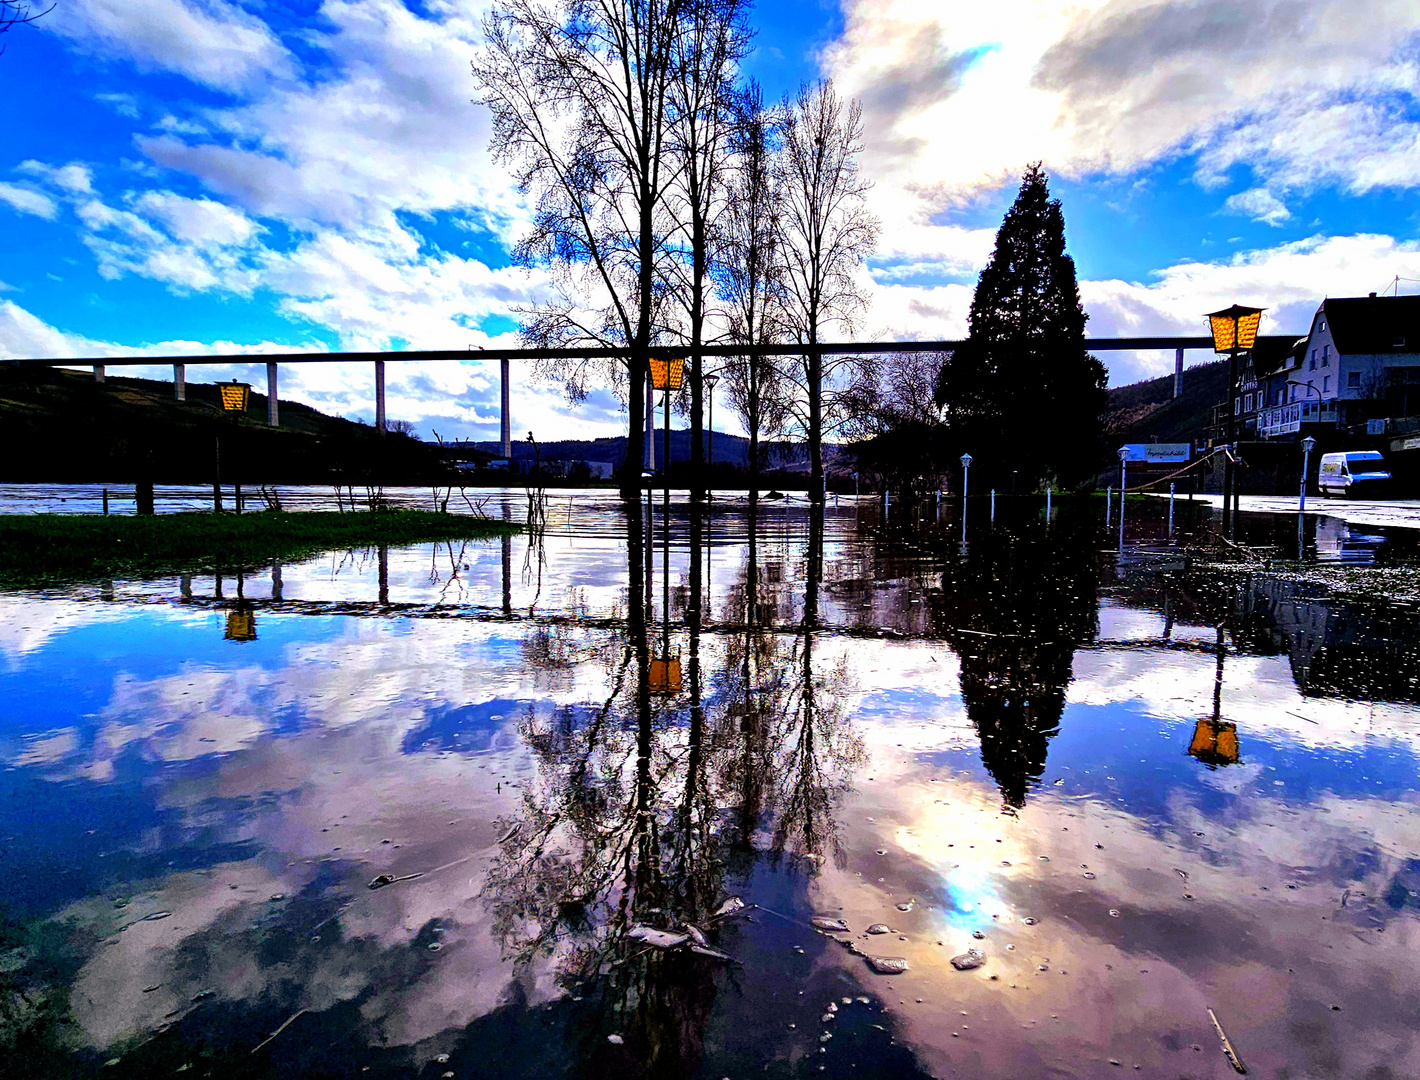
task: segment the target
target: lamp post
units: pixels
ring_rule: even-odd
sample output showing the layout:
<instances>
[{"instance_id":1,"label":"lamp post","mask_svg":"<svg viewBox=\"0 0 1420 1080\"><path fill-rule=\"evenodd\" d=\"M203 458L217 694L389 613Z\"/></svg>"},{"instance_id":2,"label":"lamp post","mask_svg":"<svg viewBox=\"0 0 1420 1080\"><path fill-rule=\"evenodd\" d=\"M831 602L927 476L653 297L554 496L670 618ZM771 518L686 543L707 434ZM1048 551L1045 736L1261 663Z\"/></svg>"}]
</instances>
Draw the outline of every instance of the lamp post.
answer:
<instances>
[{"instance_id":1,"label":"lamp post","mask_svg":"<svg viewBox=\"0 0 1420 1080\"><path fill-rule=\"evenodd\" d=\"M708 398L708 410L709 426L707 456L707 470L713 474L713 398L714 390L720 379L719 374L711 373L704 377L704 382L709 391ZM711 483L707 485L707 500L713 501L713 478Z\"/></svg>"},{"instance_id":2,"label":"lamp post","mask_svg":"<svg viewBox=\"0 0 1420 1080\"><path fill-rule=\"evenodd\" d=\"M1125 500L1127 472L1127 463L1130 451L1128 446L1120 446L1117 452L1120 460L1121 472L1121 485L1119 533L1119 551L1123 553L1124 538Z\"/></svg>"},{"instance_id":3,"label":"lamp post","mask_svg":"<svg viewBox=\"0 0 1420 1080\"><path fill-rule=\"evenodd\" d=\"M1235 407L1238 377L1237 366L1238 355L1254 346L1263 309L1235 305L1207 315L1216 354L1227 353L1229 357L1229 376L1226 409L1227 453L1225 461L1224 496L1224 530L1230 539L1233 534L1234 469Z\"/></svg>"},{"instance_id":4,"label":"lamp post","mask_svg":"<svg viewBox=\"0 0 1420 1080\"><path fill-rule=\"evenodd\" d=\"M682 388L684 373L684 360L680 358L661 359L652 357L649 362L653 389L663 391L664 419L664 445L663 558L663 638L661 663L665 666L664 693L678 692L680 687L680 667L678 658L671 658L669 654L669 471L671 460L669 417L671 392Z\"/></svg>"},{"instance_id":5,"label":"lamp post","mask_svg":"<svg viewBox=\"0 0 1420 1080\"><path fill-rule=\"evenodd\" d=\"M962 544L965 545L966 538L967 498L969 491L969 468L973 459L969 453L963 453L959 459L963 469L962 510Z\"/></svg>"},{"instance_id":6,"label":"lamp post","mask_svg":"<svg viewBox=\"0 0 1420 1080\"><path fill-rule=\"evenodd\" d=\"M1306 490L1309 467L1309 458L1317 443L1316 439L1311 436L1307 436L1300 442L1304 453L1304 458L1301 476L1299 495L1299 514L1305 511Z\"/></svg>"},{"instance_id":7,"label":"lamp post","mask_svg":"<svg viewBox=\"0 0 1420 1080\"><path fill-rule=\"evenodd\" d=\"M233 379L230 383L218 383L220 404L224 413L233 415L234 430L238 415L246 411L249 403L251 386ZM220 460L220 432L215 437L214 511L220 512L222 507ZM238 483L236 490L236 504L240 513L240 488Z\"/></svg>"}]
</instances>

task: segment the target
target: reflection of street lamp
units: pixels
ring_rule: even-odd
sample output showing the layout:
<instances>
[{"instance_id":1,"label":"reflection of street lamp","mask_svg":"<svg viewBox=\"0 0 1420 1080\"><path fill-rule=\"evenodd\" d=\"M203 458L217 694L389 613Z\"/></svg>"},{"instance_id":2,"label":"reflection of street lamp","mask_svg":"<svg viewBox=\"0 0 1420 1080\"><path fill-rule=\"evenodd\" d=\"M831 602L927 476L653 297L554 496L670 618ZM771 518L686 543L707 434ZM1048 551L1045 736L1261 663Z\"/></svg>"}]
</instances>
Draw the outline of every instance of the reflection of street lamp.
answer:
<instances>
[{"instance_id":1,"label":"reflection of street lamp","mask_svg":"<svg viewBox=\"0 0 1420 1080\"><path fill-rule=\"evenodd\" d=\"M251 385L239 382L234 379L230 383L218 383L220 404L224 413L232 414L235 425L237 416L247 410L250 397ZM222 507L220 460L220 432L215 438L214 510L220 512ZM240 493L238 484L236 495L237 510L240 511Z\"/></svg>"},{"instance_id":2,"label":"reflection of street lamp","mask_svg":"<svg viewBox=\"0 0 1420 1080\"><path fill-rule=\"evenodd\" d=\"M1231 538L1233 522L1234 476L1233 445L1235 434L1235 403L1238 377L1237 366L1238 353L1253 349L1263 309L1235 305L1207 315L1216 353L1228 353L1230 362L1226 416L1226 423L1228 448L1225 463L1224 498L1224 529Z\"/></svg>"},{"instance_id":3,"label":"reflection of street lamp","mask_svg":"<svg viewBox=\"0 0 1420 1080\"><path fill-rule=\"evenodd\" d=\"M713 439L714 435L713 422L713 398L714 390L720 379L719 374L712 373L705 376L704 382L709 391L708 398L709 429L708 446L708 469L713 475ZM707 492L707 497L713 500L713 482Z\"/></svg>"},{"instance_id":4,"label":"reflection of street lamp","mask_svg":"<svg viewBox=\"0 0 1420 1080\"><path fill-rule=\"evenodd\" d=\"M1309 467L1309 455L1315 448L1317 444L1316 439L1309 435L1300 442L1304 453L1304 458L1302 470L1299 497L1299 513L1305 511L1306 490Z\"/></svg>"},{"instance_id":5,"label":"reflection of street lamp","mask_svg":"<svg viewBox=\"0 0 1420 1080\"><path fill-rule=\"evenodd\" d=\"M669 633L669 467L671 462L669 417L671 392L682 388L685 361L679 358L665 359L651 358L649 362L653 389L664 391L664 459L663 554L663 638L662 657L652 658L649 676L652 693L671 694L679 692L681 684L679 657L670 657Z\"/></svg>"},{"instance_id":6,"label":"reflection of street lamp","mask_svg":"<svg viewBox=\"0 0 1420 1080\"><path fill-rule=\"evenodd\" d=\"M1215 681L1213 699L1213 714L1211 718L1199 718L1187 753L1210 768L1239 763L1240 751L1236 724L1221 719L1221 704L1224 670L1225 647L1223 626L1217 628Z\"/></svg>"}]
</instances>

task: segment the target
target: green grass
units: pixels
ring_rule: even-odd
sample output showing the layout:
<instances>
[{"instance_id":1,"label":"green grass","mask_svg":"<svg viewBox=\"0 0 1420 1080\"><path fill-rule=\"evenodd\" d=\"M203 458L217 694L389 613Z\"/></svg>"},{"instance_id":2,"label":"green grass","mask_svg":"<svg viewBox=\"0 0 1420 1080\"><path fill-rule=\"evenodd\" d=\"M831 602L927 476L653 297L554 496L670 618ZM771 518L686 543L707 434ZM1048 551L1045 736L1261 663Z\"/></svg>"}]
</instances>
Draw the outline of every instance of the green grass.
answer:
<instances>
[{"instance_id":1,"label":"green grass","mask_svg":"<svg viewBox=\"0 0 1420 1080\"><path fill-rule=\"evenodd\" d=\"M187 513L140 517L54 514L0 515L0 585L16 586L65 581L147 576L298 561L330 550L492 537L519 530L518 525L468 516L414 510L370 512L258 512L241 514Z\"/></svg>"}]
</instances>

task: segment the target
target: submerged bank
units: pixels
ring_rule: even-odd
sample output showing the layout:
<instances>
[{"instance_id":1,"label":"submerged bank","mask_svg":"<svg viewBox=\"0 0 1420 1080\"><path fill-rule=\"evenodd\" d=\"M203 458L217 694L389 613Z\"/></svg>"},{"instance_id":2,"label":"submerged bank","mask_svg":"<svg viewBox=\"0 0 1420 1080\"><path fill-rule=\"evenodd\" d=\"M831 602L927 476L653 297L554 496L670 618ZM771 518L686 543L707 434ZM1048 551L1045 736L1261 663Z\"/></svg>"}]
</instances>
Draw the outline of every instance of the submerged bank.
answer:
<instances>
[{"instance_id":1,"label":"submerged bank","mask_svg":"<svg viewBox=\"0 0 1420 1080\"><path fill-rule=\"evenodd\" d=\"M251 566L274 560L292 561L334 549L495 537L519 531L520 525L480 517L416 510L224 514L205 512L142 517L42 514L0 516L0 585L16 585L48 581Z\"/></svg>"}]
</instances>

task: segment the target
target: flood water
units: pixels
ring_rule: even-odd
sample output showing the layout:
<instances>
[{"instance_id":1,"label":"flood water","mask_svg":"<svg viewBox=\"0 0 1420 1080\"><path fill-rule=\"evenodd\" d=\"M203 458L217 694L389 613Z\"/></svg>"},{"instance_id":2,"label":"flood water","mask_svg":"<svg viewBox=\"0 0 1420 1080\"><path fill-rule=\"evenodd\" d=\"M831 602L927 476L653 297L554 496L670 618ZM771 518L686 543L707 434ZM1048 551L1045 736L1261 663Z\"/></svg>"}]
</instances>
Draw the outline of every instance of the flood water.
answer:
<instances>
[{"instance_id":1,"label":"flood water","mask_svg":"<svg viewBox=\"0 0 1420 1080\"><path fill-rule=\"evenodd\" d=\"M300 564L0 594L0 1073L25 1076L658 1077L1232 1077L1213 1017L1254 1076L1420 1077L1420 625L1411 537L1308 518L1298 567L1295 518L1247 518L1240 534L1263 554L1223 567L1178 546L1213 526L1205 510L1133 505L1122 537L1095 502L1005 500L996 508L898 510L845 501L816 515L801 501L624 508L609 496L562 492L548 498L544 531L503 540L333 553ZM487 507L521 521L526 501L514 492Z\"/></svg>"}]
</instances>

